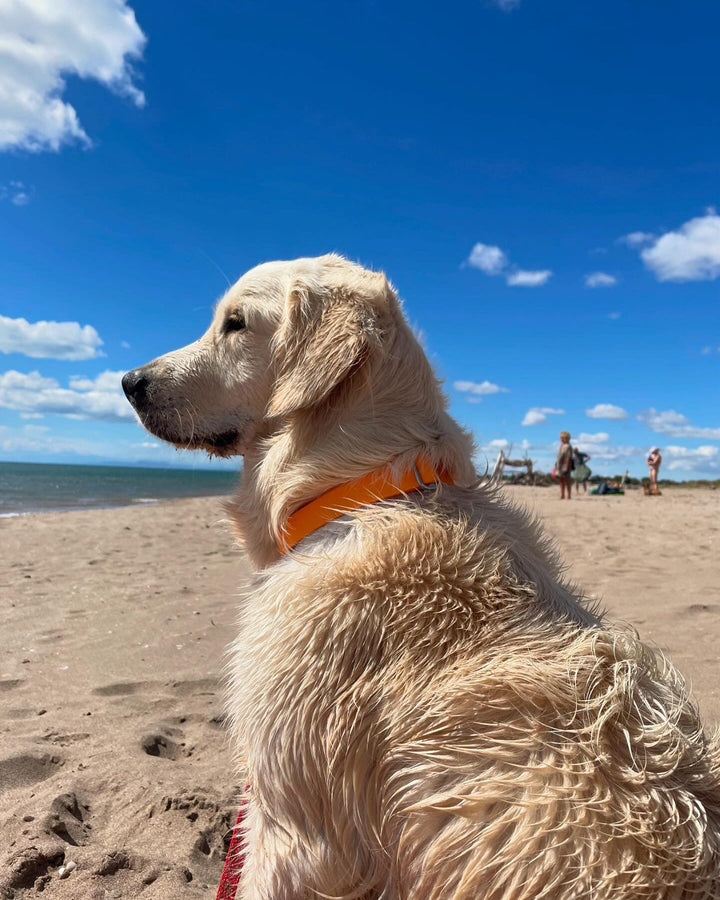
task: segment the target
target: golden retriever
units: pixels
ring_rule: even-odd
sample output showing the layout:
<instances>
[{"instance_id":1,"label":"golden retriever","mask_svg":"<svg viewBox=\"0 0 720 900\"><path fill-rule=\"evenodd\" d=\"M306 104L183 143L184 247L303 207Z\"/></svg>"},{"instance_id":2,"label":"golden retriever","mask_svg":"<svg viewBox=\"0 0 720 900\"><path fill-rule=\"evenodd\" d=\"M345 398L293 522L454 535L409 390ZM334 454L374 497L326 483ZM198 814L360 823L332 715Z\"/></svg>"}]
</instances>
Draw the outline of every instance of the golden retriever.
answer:
<instances>
[{"instance_id":1,"label":"golden retriever","mask_svg":"<svg viewBox=\"0 0 720 900\"><path fill-rule=\"evenodd\" d=\"M606 624L563 579L557 558L537 523L507 502L498 487L475 478L470 437L447 415L445 397L385 275L329 255L257 266L226 292L206 333L197 342L127 374L123 384L144 425L154 434L179 446L244 457L244 471L230 514L258 571L242 608L240 631L233 648L230 702L237 755L250 784L244 837L247 855L238 893L241 900L299 900L303 898L372 898L378 900L678 900L720 897L720 748L707 738L678 673L633 635ZM376 503L310 533L291 552L280 553L287 517L327 489L387 466L397 477L421 456L453 473L455 482Z\"/></svg>"}]
</instances>

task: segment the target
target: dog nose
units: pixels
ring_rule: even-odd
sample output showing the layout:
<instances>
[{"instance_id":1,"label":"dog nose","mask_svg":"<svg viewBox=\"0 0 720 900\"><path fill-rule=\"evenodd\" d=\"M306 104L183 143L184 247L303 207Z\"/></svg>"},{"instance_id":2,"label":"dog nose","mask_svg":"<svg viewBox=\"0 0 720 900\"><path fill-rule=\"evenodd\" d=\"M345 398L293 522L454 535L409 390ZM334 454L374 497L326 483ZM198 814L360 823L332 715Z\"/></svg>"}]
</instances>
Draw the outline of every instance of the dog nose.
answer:
<instances>
[{"instance_id":1,"label":"dog nose","mask_svg":"<svg viewBox=\"0 0 720 900\"><path fill-rule=\"evenodd\" d=\"M137 408L143 405L147 398L147 388L149 384L149 380L141 368L132 370L124 375L122 379L122 385L125 395L133 406Z\"/></svg>"}]
</instances>

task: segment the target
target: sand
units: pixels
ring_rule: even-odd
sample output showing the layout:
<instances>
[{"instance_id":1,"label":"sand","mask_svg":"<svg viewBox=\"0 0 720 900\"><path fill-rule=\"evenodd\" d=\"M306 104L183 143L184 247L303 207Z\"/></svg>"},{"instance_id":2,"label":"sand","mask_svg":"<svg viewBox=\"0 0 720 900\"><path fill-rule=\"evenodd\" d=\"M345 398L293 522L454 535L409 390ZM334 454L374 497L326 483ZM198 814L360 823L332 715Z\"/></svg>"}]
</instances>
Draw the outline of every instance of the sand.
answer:
<instances>
[{"instance_id":1,"label":"sand","mask_svg":"<svg viewBox=\"0 0 720 900\"><path fill-rule=\"evenodd\" d=\"M46 885L44 896L60 899L213 897L222 866L226 837L235 815L237 790L224 725L221 679L225 648L233 633L238 589L247 573L247 564L234 547L218 498L166 502L155 506L31 516L0 520L0 607L3 625L3 654L0 666L0 790L2 797L0 868L0 896L33 896ZM58 878L58 862L74 860L78 867L65 879Z\"/></svg>"},{"instance_id":2,"label":"sand","mask_svg":"<svg viewBox=\"0 0 720 900\"><path fill-rule=\"evenodd\" d=\"M223 718L222 674L225 648L233 636L237 595L249 568L231 539L218 498L166 502L155 506L31 516L0 520L0 610L2 626L0 669L0 896L23 898L41 893L54 900L142 897L146 900L214 897L238 795ZM555 489L514 488L510 495L534 509L555 537L571 573L591 596L600 597L610 616L636 626L644 638L666 650L692 683L709 728L720 720L720 691L718 687L720 492L673 490L658 498L643 498L637 491L622 497L584 497L561 503ZM78 867L61 879L59 866L70 861Z\"/></svg>"}]
</instances>

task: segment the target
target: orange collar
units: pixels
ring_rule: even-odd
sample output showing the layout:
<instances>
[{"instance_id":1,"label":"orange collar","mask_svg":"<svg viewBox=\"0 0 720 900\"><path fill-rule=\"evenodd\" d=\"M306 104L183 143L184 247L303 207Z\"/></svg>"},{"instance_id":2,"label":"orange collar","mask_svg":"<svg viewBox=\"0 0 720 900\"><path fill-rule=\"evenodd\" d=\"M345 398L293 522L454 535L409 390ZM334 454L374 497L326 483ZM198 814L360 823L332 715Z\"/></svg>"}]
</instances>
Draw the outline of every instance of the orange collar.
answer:
<instances>
[{"instance_id":1,"label":"orange collar","mask_svg":"<svg viewBox=\"0 0 720 900\"><path fill-rule=\"evenodd\" d=\"M417 458L412 469L404 473L395 483L391 478L389 467L380 469L330 489L294 512L284 525L278 545L280 552L284 553L296 546L303 538L324 525L350 512L373 503L442 483L453 484L453 479L449 472L442 467L437 471L425 455Z\"/></svg>"}]
</instances>

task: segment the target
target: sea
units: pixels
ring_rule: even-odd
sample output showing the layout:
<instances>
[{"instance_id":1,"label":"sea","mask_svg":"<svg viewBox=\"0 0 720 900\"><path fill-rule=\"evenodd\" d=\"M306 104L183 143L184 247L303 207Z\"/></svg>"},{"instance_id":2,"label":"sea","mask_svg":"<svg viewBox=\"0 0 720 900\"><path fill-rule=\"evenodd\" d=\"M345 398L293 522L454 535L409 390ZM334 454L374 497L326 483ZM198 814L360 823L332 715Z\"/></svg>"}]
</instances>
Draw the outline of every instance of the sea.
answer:
<instances>
[{"instance_id":1,"label":"sea","mask_svg":"<svg viewBox=\"0 0 720 900\"><path fill-rule=\"evenodd\" d=\"M238 477L238 472L223 470L150 468L115 466L0 462L0 518L42 512L54 512L155 503L167 499L231 494Z\"/></svg>"}]
</instances>

